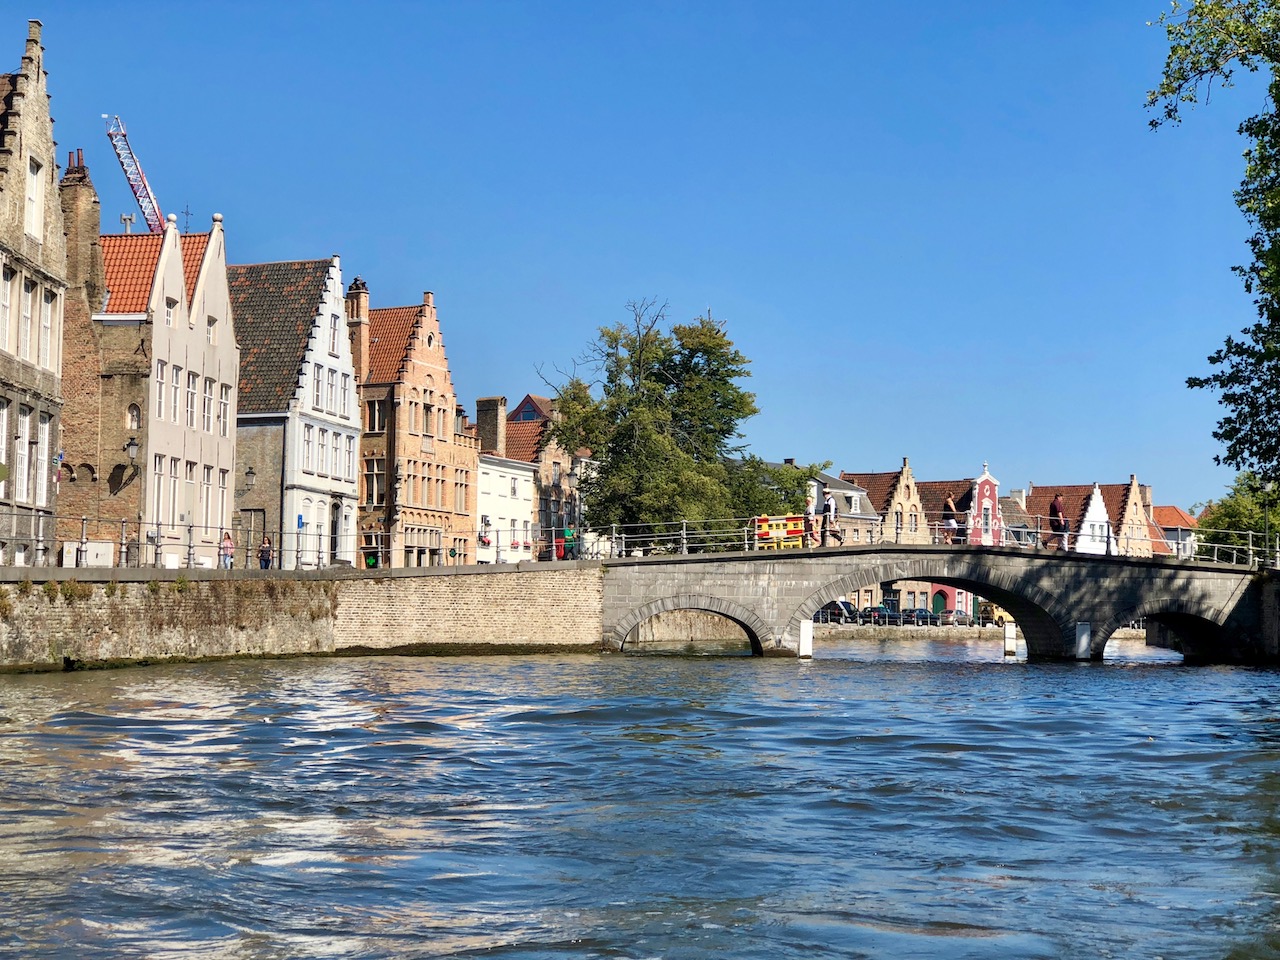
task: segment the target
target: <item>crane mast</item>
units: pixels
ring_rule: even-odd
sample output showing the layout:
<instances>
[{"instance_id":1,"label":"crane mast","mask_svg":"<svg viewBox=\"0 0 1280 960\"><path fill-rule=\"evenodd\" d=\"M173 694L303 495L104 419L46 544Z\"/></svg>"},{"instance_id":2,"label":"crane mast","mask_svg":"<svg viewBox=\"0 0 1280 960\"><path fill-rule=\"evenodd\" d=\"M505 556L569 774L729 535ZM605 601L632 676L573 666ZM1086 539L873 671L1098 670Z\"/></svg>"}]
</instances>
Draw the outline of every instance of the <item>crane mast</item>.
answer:
<instances>
[{"instance_id":1,"label":"crane mast","mask_svg":"<svg viewBox=\"0 0 1280 960\"><path fill-rule=\"evenodd\" d=\"M111 118L104 114L103 118L107 120L107 134L148 227L150 233L162 233L164 228L164 220L156 199L148 183L140 164L129 143L124 125L118 116Z\"/></svg>"}]
</instances>

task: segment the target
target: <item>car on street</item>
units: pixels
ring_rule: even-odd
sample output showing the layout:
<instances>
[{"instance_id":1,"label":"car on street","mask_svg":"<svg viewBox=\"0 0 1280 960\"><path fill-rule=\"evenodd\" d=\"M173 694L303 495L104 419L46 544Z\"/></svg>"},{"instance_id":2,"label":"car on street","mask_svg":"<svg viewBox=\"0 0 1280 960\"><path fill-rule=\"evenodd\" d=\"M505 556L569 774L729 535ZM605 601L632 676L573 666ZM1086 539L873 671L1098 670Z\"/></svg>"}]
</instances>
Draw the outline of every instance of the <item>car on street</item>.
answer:
<instances>
[{"instance_id":1,"label":"car on street","mask_svg":"<svg viewBox=\"0 0 1280 960\"><path fill-rule=\"evenodd\" d=\"M859 623L864 625L869 624L884 626L902 626L902 615L897 611L889 608L883 605L864 607L859 617Z\"/></svg>"},{"instance_id":2,"label":"car on street","mask_svg":"<svg viewBox=\"0 0 1280 960\"><path fill-rule=\"evenodd\" d=\"M946 609L940 615L942 625L965 626L973 626L973 619L971 615L964 611L950 609Z\"/></svg>"},{"instance_id":3,"label":"car on street","mask_svg":"<svg viewBox=\"0 0 1280 960\"><path fill-rule=\"evenodd\" d=\"M941 621L940 614L934 612L926 608L917 608L903 612L904 623L910 623L922 626L935 626L940 625Z\"/></svg>"},{"instance_id":4,"label":"car on street","mask_svg":"<svg viewBox=\"0 0 1280 960\"><path fill-rule=\"evenodd\" d=\"M858 611L847 600L836 600L828 603L813 614L813 622L817 623L840 624L857 624L859 619Z\"/></svg>"}]
</instances>

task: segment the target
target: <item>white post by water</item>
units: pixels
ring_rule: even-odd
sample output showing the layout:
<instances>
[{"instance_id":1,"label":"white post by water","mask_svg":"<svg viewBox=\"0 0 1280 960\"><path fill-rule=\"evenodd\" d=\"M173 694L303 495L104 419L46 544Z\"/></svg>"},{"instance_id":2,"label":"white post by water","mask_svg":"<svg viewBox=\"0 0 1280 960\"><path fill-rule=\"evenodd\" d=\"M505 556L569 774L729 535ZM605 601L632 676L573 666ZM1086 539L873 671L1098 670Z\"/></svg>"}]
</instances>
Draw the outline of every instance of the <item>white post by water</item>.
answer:
<instances>
[{"instance_id":1,"label":"white post by water","mask_svg":"<svg viewBox=\"0 0 1280 960\"><path fill-rule=\"evenodd\" d=\"M804 659L812 658L813 638L813 621L807 618L801 621L800 626L797 657Z\"/></svg>"},{"instance_id":2,"label":"white post by water","mask_svg":"<svg viewBox=\"0 0 1280 960\"><path fill-rule=\"evenodd\" d=\"M1076 659L1083 660L1090 659L1091 637L1091 623L1088 621L1077 621L1076 626L1076 649L1075 653Z\"/></svg>"},{"instance_id":3,"label":"white post by water","mask_svg":"<svg viewBox=\"0 0 1280 960\"><path fill-rule=\"evenodd\" d=\"M1004 656L1016 656L1017 652L1017 628L1015 622L1006 622L1003 627L1004 643Z\"/></svg>"}]
</instances>

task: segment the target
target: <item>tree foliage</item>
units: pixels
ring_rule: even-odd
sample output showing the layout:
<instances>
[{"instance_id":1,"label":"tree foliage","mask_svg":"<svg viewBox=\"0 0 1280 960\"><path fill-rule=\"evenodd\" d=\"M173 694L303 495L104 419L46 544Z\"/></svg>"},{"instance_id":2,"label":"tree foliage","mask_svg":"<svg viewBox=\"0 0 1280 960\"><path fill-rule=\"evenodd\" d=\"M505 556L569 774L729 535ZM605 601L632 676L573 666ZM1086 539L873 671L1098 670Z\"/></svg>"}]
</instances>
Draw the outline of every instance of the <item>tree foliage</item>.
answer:
<instances>
[{"instance_id":1,"label":"tree foliage","mask_svg":"<svg viewBox=\"0 0 1280 960\"><path fill-rule=\"evenodd\" d=\"M1206 505L1198 520L1202 532L1200 536L1203 542L1241 544L1248 542L1247 532L1259 534L1280 532L1277 522L1280 518L1279 506L1280 484L1273 484L1273 490L1267 491L1262 480L1254 473L1246 471L1238 473L1228 494L1218 501L1212 501Z\"/></svg>"},{"instance_id":2,"label":"tree foliage","mask_svg":"<svg viewBox=\"0 0 1280 960\"><path fill-rule=\"evenodd\" d=\"M589 449L596 467L582 480L582 497L590 526L742 517L802 507L804 481L820 468L772 467L755 457L742 457L740 424L758 411L754 395L739 385L750 374L748 361L727 336L724 324L705 317L667 328L666 305L646 299L629 303L630 322L600 328L564 384L556 388L557 419L550 428L552 437L567 450Z\"/></svg>"},{"instance_id":3,"label":"tree foliage","mask_svg":"<svg viewBox=\"0 0 1280 960\"><path fill-rule=\"evenodd\" d=\"M1280 477L1280 332L1280 120L1276 113L1280 95L1280 0L1195 0L1185 5L1176 2L1161 19L1170 47L1160 85L1148 93L1147 106L1160 109L1151 126L1181 122L1181 107L1209 100L1215 88L1231 87L1236 70L1265 74L1266 88L1262 111L1242 121L1238 131L1251 142L1245 156L1245 175L1234 198L1250 226L1251 263L1234 268L1254 302L1259 319L1208 357L1211 373L1187 378L1188 387L1218 391L1224 412L1213 434L1226 448L1214 459L1243 471L1255 471L1266 477Z\"/></svg>"}]
</instances>

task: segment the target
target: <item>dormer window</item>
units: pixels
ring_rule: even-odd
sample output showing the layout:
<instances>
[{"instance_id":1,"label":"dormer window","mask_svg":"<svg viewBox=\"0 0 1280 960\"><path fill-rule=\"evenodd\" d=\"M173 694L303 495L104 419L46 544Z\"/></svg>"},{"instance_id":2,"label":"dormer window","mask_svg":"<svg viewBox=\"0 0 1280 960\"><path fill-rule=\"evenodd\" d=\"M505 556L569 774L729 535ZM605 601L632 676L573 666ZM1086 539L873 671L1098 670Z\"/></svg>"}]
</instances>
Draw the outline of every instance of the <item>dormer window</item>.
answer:
<instances>
[{"instance_id":1,"label":"dormer window","mask_svg":"<svg viewBox=\"0 0 1280 960\"><path fill-rule=\"evenodd\" d=\"M174 320L174 312L177 306L178 301L168 297L165 302L165 323L166 327L172 327Z\"/></svg>"}]
</instances>

